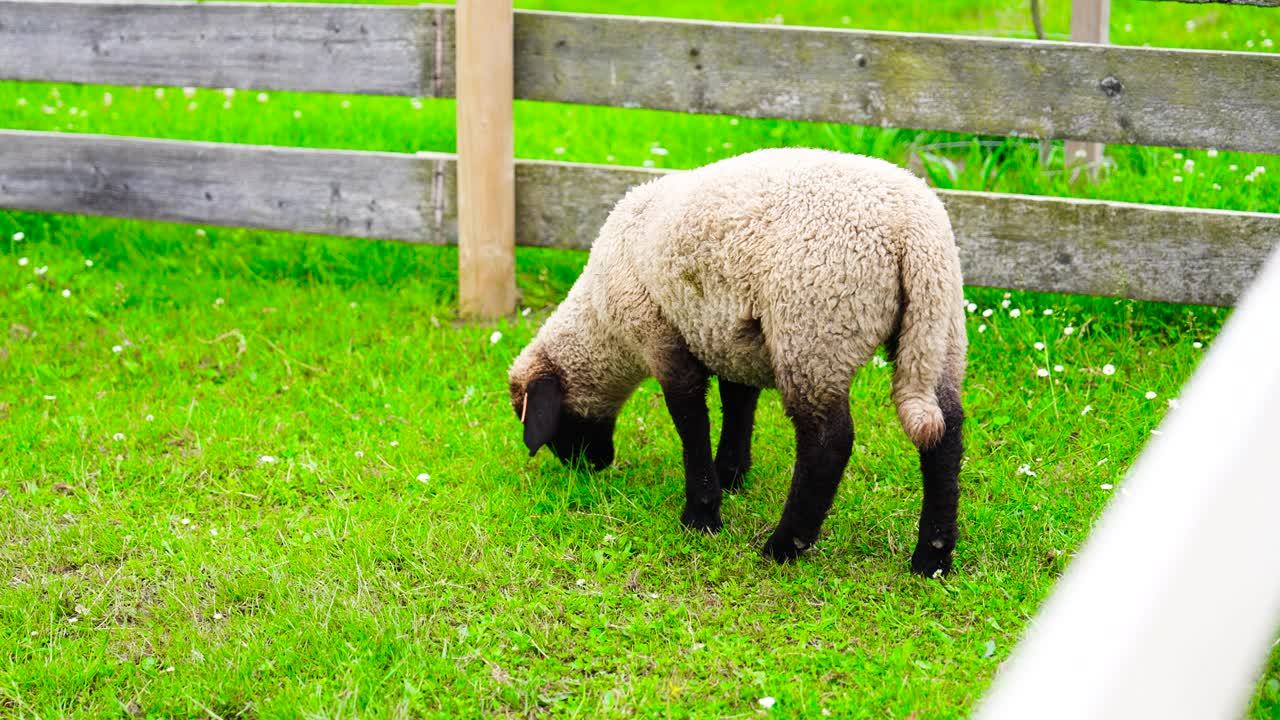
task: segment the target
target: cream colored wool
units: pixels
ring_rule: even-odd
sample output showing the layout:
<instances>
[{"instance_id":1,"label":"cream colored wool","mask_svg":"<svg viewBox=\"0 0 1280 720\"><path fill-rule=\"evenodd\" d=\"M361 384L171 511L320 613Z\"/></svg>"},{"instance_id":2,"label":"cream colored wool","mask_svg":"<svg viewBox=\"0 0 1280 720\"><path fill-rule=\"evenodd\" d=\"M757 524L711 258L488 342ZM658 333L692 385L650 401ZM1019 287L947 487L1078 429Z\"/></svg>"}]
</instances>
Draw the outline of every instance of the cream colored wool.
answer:
<instances>
[{"instance_id":1,"label":"cream colored wool","mask_svg":"<svg viewBox=\"0 0 1280 720\"><path fill-rule=\"evenodd\" d=\"M893 396L904 431L920 447L930 447L941 437L944 422L934 390L942 381L960 388L967 347L959 260L945 208L925 183L901 168L875 158L810 149L768 149L745 154L691 171L664 176L632 189L614 208L594 243L587 266L563 302L513 364L510 374L514 402L519 406L528 383L541 374L555 371L564 383L566 407L586 417L613 417L644 377L661 374L670 349L682 341L713 374L744 385L780 388L788 413L817 411L848 395L851 378L881 344L898 336Z\"/></svg>"}]
</instances>

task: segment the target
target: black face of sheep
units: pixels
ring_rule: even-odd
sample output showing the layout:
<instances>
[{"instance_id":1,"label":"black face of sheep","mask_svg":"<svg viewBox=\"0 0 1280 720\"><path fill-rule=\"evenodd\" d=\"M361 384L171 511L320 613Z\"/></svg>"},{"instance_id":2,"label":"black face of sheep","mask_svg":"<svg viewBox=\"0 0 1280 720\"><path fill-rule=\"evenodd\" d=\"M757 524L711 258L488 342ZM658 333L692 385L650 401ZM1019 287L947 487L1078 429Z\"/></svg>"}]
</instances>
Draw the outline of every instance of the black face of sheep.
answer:
<instances>
[{"instance_id":1,"label":"black face of sheep","mask_svg":"<svg viewBox=\"0 0 1280 720\"><path fill-rule=\"evenodd\" d=\"M613 434L616 420L585 418L563 406L564 392L558 378L548 376L534 379L524 390L520 401L514 399L521 394L516 386L512 386L513 409L524 425L523 439L532 457L543 445L549 445L554 455L565 465L573 465L584 461L591 470L600 471L610 466L614 458Z\"/></svg>"}]
</instances>

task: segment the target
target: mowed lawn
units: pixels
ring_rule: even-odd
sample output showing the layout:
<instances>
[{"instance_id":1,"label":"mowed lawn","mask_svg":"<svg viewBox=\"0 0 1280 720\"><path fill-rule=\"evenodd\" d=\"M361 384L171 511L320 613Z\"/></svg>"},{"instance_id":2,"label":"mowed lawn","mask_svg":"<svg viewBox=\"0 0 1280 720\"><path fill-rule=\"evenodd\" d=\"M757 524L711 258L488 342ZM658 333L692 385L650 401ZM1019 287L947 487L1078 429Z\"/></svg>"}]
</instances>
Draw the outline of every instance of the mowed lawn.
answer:
<instances>
[{"instance_id":1,"label":"mowed lawn","mask_svg":"<svg viewBox=\"0 0 1280 720\"><path fill-rule=\"evenodd\" d=\"M918 461L887 400L891 368L872 362L854 381L855 452L821 541L800 563L778 568L758 556L787 491L794 439L775 392L763 395L748 486L724 503L725 530L714 539L683 531L681 451L656 384L645 383L618 422L618 463L598 476L566 470L545 453L529 459L507 400L505 369L583 267L584 253L522 249L517 257L523 312L494 324L456 321L456 254L453 249L91 218L0 211L0 717L810 717L941 718L967 715L1084 537L1230 313L1222 309L970 288L967 444L956 573L940 582L907 573L920 499ZM519 103L516 152L524 157L686 168L762 146L811 145L874 154L921 169L942 186L1280 212L1280 163L1272 156L1171 148L1109 147L1115 166L1097 185L1071 187L1057 163L1042 170L1035 143L950 134ZM452 102L392 98L0 83L0 127L404 152L453 149ZM1011 2L709 3L523 2L523 7L1026 37L1031 26L1023 3ZM1115 42L1273 52L1280 11L1116 0L1111 30ZM1252 717L1280 717L1280 658L1274 657L1259 681ZM1051 3L1047 23L1051 38L1065 33L1067 2Z\"/></svg>"}]
</instances>

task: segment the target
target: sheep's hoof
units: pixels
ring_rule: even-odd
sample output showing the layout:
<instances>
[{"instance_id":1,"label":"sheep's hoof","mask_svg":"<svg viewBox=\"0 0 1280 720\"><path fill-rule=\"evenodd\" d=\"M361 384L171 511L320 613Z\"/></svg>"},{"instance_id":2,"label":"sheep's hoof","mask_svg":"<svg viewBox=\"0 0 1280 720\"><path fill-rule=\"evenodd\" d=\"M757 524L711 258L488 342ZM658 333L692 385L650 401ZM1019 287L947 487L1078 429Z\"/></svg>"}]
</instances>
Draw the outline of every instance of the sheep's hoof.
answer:
<instances>
[{"instance_id":1,"label":"sheep's hoof","mask_svg":"<svg viewBox=\"0 0 1280 720\"><path fill-rule=\"evenodd\" d=\"M764 544L762 554L778 563L786 563L794 560L809 547L809 544L797 538L790 533L777 529L771 535Z\"/></svg>"},{"instance_id":2,"label":"sheep's hoof","mask_svg":"<svg viewBox=\"0 0 1280 720\"><path fill-rule=\"evenodd\" d=\"M743 486L745 477L749 469L749 465L745 466L729 465L722 466L718 464L716 467L718 477L721 488L726 492L735 493L741 490Z\"/></svg>"},{"instance_id":3,"label":"sheep's hoof","mask_svg":"<svg viewBox=\"0 0 1280 720\"><path fill-rule=\"evenodd\" d=\"M718 509L714 510L707 508L687 507L681 517L681 523L688 529L705 533L711 535L717 534L722 528L723 524Z\"/></svg>"},{"instance_id":4,"label":"sheep's hoof","mask_svg":"<svg viewBox=\"0 0 1280 720\"><path fill-rule=\"evenodd\" d=\"M928 578L942 577L950 573L952 566L952 547L938 548L929 543L919 542L911 558L911 570L914 574Z\"/></svg>"}]
</instances>

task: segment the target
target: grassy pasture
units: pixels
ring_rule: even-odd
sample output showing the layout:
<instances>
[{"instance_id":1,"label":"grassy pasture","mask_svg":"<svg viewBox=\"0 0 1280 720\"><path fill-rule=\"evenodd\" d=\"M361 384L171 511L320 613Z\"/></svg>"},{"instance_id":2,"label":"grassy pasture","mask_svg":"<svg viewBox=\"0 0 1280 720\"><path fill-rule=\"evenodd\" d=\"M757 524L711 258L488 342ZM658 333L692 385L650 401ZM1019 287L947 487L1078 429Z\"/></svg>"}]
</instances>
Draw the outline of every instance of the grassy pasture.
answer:
<instances>
[{"instance_id":1,"label":"grassy pasture","mask_svg":"<svg viewBox=\"0 0 1280 720\"><path fill-rule=\"evenodd\" d=\"M918 467L888 403L889 368L869 364L853 384L855 452L822 540L800 564L778 569L757 556L786 493L793 439L775 393L762 398L754 469L744 492L725 500L725 532L712 539L681 532L680 450L656 384L645 383L619 420L617 465L598 477L564 470L547 455L527 459L506 401L505 368L583 266L582 253L520 249L517 260L525 313L483 327L455 322L456 256L452 249L93 218L0 211L0 717L37 717L726 717L962 717L974 704L1150 435L1228 315L1228 310L971 288L967 445L956 575L942 583L919 580L905 572L919 506ZM516 148L521 157L687 168L761 146L808 145L874 154L921 169L939 186L1280 212L1280 163L1272 156L1171 148L1109 147L1115 165L1097 185L1070 187L1056 163L1042 170L1034 143L943 133L519 103ZM386 151L454 150L451 101L0 83L0 127ZM1022 2L785 2L552 0L521 7L1027 37L1031 25ZM1111 37L1118 43L1273 52L1280 11L1115 0ZM1273 658L1259 682L1251 716L1280 717L1280 658ZM1065 35L1067 2L1048 3L1049 37Z\"/></svg>"}]
</instances>

